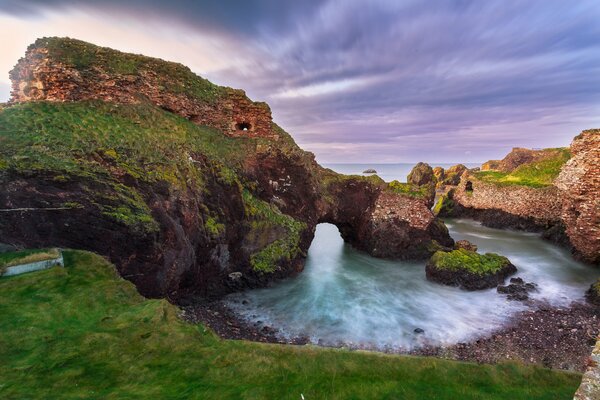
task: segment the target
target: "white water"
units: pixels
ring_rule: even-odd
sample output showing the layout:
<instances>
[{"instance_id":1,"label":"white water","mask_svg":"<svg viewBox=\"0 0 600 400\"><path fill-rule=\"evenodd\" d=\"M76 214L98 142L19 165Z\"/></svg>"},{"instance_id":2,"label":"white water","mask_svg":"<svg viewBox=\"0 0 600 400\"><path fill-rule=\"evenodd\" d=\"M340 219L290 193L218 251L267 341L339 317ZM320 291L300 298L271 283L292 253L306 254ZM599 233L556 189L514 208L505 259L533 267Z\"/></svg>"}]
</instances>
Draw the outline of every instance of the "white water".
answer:
<instances>
[{"instance_id":1,"label":"white water","mask_svg":"<svg viewBox=\"0 0 600 400\"><path fill-rule=\"evenodd\" d=\"M229 296L229 304L240 314L251 322L276 327L285 336L308 336L313 343L369 348L410 350L425 344L444 345L467 341L501 327L511 315L528 307L522 303L508 300L493 289L475 292L470 292L429 282L425 279L424 262L407 262L380 260L357 251L343 242L336 227L329 224L322 224L317 227L315 238L309 250L305 270L297 277L278 283L272 287ZM538 284L540 291L532 296L558 306L565 306L573 301L582 299L585 291L600 274L598 270L574 261L566 251L542 240L537 234L490 229L470 220L449 220L447 225L454 240L466 239L478 245L481 252L495 252L507 256L518 269L516 276ZM423 334L414 333L415 328L425 329Z\"/></svg>"}]
</instances>

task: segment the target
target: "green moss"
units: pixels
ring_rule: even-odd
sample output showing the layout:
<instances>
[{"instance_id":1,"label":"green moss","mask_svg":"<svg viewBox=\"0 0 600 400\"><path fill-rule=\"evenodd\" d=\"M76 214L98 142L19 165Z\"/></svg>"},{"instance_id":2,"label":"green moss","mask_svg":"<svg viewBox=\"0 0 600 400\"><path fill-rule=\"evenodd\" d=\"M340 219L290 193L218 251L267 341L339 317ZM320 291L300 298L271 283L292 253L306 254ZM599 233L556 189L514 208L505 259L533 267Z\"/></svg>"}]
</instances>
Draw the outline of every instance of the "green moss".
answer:
<instances>
[{"instance_id":1,"label":"green moss","mask_svg":"<svg viewBox=\"0 0 600 400\"><path fill-rule=\"evenodd\" d=\"M429 198L435 190L434 184L423 185L421 186L413 185L408 183L404 183L394 180L388 184L388 189L395 193L417 198Z\"/></svg>"},{"instance_id":2,"label":"green moss","mask_svg":"<svg viewBox=\"0 0 600 400\"><path fill-rule=\"evenodd\" d=\"M215 238L219 237L225 233L226 228L224 224L218 222L216 218L210 217L204 222L204 226L208 233L214 238Z\"/></svg>"},{"instance_id":3,"label":"green moss","mask_svg":"<svg viewBox=\"0 0 600 400\"><path fill-rule=\"evenodd\" d=\"M567 162L570 157L570 152L568 148L560 148L556 149L547 149L550 156L538 161L521 165L511 172L507 173L496 171L481 171L473 173L479 180L505 186L510 185L521 185L536 188L540 188L550 186L558 175L563 165Z\"/></svg>"},{"instance_id":4,"label":"green moss","mask_svg":"<svg viewBox=\"0 0 600 400\"><path fill-rule=\"evenodd\" d=\"M480 254L475 252L463 249L459 249L448 252L438 251L431 257L431 263L438 269L446 269L455 271L462 270L480 275L493 274L499 271L511 262L506 257L493 253Z\"/></svg>"},{"instance_id":5,"label":"green moss","mask_svg":"<svg viewBox=\"0 0 600 400\"><path fill-rule=\"evenodd\" d=\"M591 289L596 292L595 293L598 298L600 298L600 279L598 279L593 285L592 283Z\"/></svg>"},{"instance_id":6,"label":"green moss","mask_svg":"<svg viewBox=\"0 0 600 400\"><path fill-rule=\"evenodd\" d=\"M65 268L55 268L0 280L0 377L0 398L7 399L205 399L300 399L300 393L307 399L397 399L531 400L570 399L580 382L582 375L509 362L496 365L464 363L428 357L401 356L303 346L286 346L220 339L204 326L185 323L178 318L179 310L167 301L141 297L131 283L119 277L114 268L104 258L87 252L64 251Z\"/></svg>"},{"instance_id":7,"label":"green moss","mask_svg":"<svg viewBox=\"0 0 600 400\"><path fill-rule=\"evenodd\" d=\"M266 229L279 228L285 230L286 234L266 246L256 253L251 256L251 264L254 270L264 273L271 273L275 271L280 263L290 261L299 255L301 251L300 246L301 234L306 228L306 224L297 220L290 216L280 212L276 207L254 197L248 190L243 190L243 198L247 214L255 228Z\"/></svg>"}]
</instances>

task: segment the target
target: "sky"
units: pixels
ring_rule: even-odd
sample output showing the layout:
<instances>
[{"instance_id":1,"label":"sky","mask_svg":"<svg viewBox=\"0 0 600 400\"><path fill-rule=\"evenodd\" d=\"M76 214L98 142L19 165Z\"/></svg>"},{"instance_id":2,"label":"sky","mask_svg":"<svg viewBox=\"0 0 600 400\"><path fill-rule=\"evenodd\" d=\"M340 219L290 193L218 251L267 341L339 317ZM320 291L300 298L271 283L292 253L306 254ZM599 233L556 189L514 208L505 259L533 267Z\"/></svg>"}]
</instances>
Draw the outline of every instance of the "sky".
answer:
<instances>
[{"instance_id":1,"label":"sky","mask_svg":"<svg viewBox=\"0 0 600 400\"><path fill-rule=\"evenodd\" d=\"M180 62L217 84L244 89L253 100L269 102L276 122L288 131L304 149L314 152L319 162L378 163L413 162L479 162L503 157L513 146L533 148L567 146L581 130L600 127L600 0L525 0L308 0L170 1L146 0L0 0L0 25L4 34L0 47L0 101L7 101L10 90L8 72L36 38L47 36L67 36L118 49Z\"/></svg>"}]
</instances>

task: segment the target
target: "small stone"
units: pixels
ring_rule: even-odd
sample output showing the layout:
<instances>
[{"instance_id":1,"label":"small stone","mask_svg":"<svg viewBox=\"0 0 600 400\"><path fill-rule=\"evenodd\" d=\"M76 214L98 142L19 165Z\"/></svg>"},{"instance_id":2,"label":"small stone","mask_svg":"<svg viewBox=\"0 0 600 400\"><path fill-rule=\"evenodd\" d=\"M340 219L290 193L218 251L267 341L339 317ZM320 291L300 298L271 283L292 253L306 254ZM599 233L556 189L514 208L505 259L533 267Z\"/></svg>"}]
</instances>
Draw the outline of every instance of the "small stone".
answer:
<instances>
[{"instance_id":1,"label":"small stone","mask_svg":"<svg viewBox=\"0 0 600 400\"><path fill-rule=\"evenodd\" d=\"M414 333L419 334L421 334L425 332L422 328L415 328L414 331Z\"/></svg>"}]
</instances>

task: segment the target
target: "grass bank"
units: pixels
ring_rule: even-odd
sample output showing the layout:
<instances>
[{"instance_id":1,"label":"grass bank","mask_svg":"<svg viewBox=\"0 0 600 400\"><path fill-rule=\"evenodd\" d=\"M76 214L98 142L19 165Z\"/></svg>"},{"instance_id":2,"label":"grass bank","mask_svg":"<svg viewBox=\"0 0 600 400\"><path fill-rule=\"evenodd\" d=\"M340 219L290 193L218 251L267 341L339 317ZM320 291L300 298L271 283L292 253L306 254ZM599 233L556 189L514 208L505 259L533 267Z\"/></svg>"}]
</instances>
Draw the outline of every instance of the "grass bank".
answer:
<instances>
[{"instance_id":1,"label":"grass bank","mask_svg":"<svg viewBox=\"0 0 600 400\"><path fill-rule=\"evenodd\" d=\"M98 256L87 252L64 251L65 268L56 268L0 280L0 399L140 399L300 399L301 392L307 400L316 399L571 399L582 376L511 363L491 366L415 357L397 356L308 347L296 347L221 340L203 327L188 324L178 320L176 308L163 300L149 300L140 296L132 285L118 277L113 266Z\"/></svg>"},{"instance_id":2,"label":"grass bank","mask_svg":"<svg viewBox=\"0 0 600 400\"><path fill-rule=\"evenodd\" d=\"M493 183L500 185L520 185L538 188L550 186L559 174L562 167L570 158L570 152L568 148L558 148L556 149L547 149L553 151L550 156L537 161L521 165L511 172L507 173L498 171L480 171L475 173L475 176L482 181Z\"/></svg>"}]
</instances>

